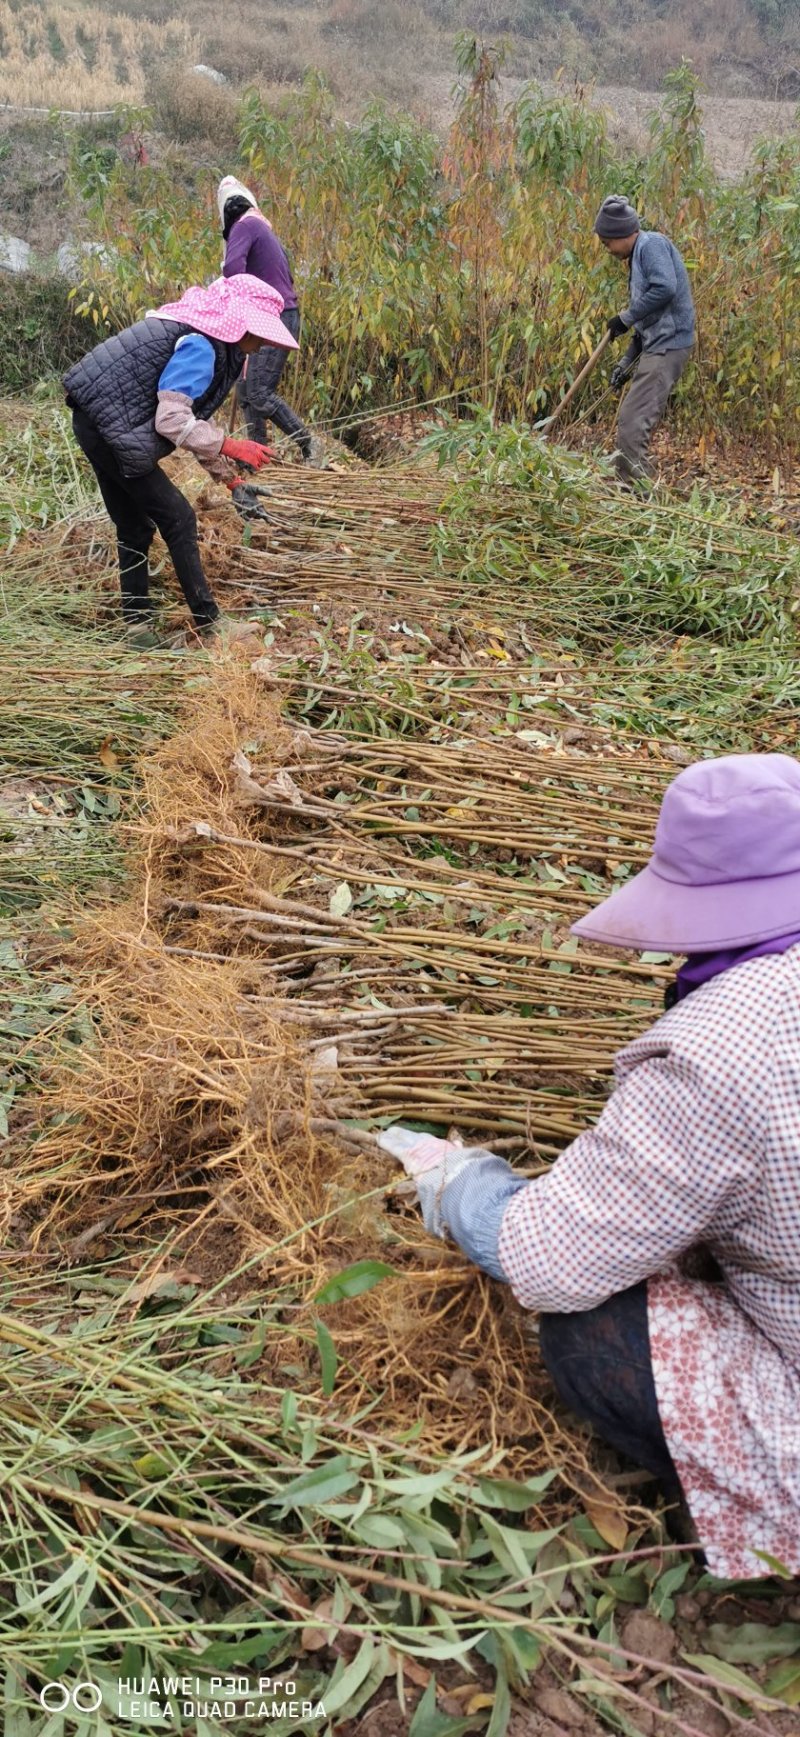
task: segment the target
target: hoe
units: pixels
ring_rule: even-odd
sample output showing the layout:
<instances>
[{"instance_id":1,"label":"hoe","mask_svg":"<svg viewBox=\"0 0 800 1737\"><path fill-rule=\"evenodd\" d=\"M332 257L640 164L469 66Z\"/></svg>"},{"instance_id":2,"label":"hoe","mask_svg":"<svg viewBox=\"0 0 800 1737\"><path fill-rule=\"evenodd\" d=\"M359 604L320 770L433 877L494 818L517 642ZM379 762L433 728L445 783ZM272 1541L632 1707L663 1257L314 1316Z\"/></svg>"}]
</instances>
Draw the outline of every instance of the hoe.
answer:
<instances>
[{"instance_id":1,"label":"hoe","mask_svg":"<svg viewBox=\"0 0 800 1737\"><path fill-rule=\"evenodd\" d=\"M534 424L534 431L545 434L562 416L586 380L590 377L610 343L610 334L607 330L583 367L550 416Z\"/></svg>"}]
</instances>

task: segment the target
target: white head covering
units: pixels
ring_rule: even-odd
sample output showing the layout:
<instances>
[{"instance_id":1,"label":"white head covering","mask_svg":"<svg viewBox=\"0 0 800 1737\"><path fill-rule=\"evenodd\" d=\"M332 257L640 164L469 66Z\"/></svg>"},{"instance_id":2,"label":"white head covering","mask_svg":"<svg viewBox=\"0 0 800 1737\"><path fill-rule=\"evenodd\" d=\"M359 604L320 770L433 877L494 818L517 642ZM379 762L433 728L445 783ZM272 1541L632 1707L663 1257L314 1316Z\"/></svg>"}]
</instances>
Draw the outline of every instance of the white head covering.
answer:
<instances>
[{"instance_id":1,"label":"white head covering","mask_svg":"<svg viewBox=\"0 0 800 1737\"><path fill-rule=\"evenodd\" d=\"M227 175L220 181L217 193L217 201L220 223L224 225L224 208L227 201L236 196L244 197L257 212L259 208L257 200L251 191L233 175Z\"/></svg>"}]
</instances>

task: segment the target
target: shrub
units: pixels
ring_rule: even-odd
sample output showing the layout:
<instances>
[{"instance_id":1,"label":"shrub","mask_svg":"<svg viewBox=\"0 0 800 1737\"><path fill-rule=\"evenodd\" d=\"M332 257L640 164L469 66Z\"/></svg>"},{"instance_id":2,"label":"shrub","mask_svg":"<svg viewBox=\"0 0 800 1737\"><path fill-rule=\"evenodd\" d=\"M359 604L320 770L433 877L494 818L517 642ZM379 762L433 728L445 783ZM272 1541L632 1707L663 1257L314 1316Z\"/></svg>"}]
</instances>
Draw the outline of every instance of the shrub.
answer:
<instances>
[{"instance_id":1,"label":"shrub","mask_svg":"<svg viewBox=\"0 0 800 1737\"><path fill-rule=\"evenodd\" d=\"M87 349L97 342L99 335L91 320L78 313L65 282L59 279L41 279L27 274L16 278L0 273L0 391L13 394L28 392L44 375L62 373Z\"/></svg>"},{"instance_id":2,"label":"shrub","mask_svg":"<svg viewBox=\"0 0 800 1737\"><path fill-rule=\"evenodd\" d=\"M188 71L171 70L156 78L149 94L157 126L171 138L181 143L211 141L222 150L231 150L235 147L238 131L236 98L233 92L201 75Z\"/></svg>"},{"instance_id":3,"label":"shrub","mask_svg":"<svg viewBox=\"0 0 800 1737\"><path fill-rule=\"evenodd\" d=\"M264 197L294 264L303 302L303 341L292 393L299 405L336 422L368 406L406 401L466 403L477 395L501 417L546 416L585 360L624 290L624 274L594 241L593 220L603 195L621 187L638 203L648 227L666 228L680 245L693 280L699 320L698 358L677 399L687 429L757 442L773 465L800 451L800 383L794 361L800 312L800 145L795 137L758 154L746 180L728 187L715 177L706 160L696 81L685 65L672 75L645 154L634 162L619 154L599 116L575 95L523 91L512 109L503 109L495 56L468 38L459 48L462 93L447 150L417 122L374 105L353 125L338 119L331 89L317 74L276 102L251 89L241 100L239 153L215 141L215 163L238 164L246 182ZM92 232L111 247L106 264L92 264L92 284L123 322L219 269L219 230L207 151L195 150L133 172L120 164L92 202ZM601 370L586 399L610 407ZM202 97L219 100L211 85Z\"/></svg>"}]
</instances>

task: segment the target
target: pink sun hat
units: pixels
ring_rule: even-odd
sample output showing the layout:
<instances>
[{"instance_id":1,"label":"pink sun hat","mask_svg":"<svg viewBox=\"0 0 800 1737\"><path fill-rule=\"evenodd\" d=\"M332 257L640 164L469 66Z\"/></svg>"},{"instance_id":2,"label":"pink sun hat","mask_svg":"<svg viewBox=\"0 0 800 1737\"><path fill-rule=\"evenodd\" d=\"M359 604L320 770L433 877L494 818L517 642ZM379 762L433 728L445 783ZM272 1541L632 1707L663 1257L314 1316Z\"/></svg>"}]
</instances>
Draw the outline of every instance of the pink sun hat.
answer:
<instances>
[{"instance_id":1,"label":"pink sun hat","mask_svg":"<svg viewBox=\"0 0 800 1737\"><path fill-rule=\"evenodd\" d=\"M784 754L743 754L698 762L679 774L665 791L657 824L653 857L639 874L572 927L574 933L584 938L631 949L656 949L682 954L748 946L800 929L800 763Z\"/></svg>"},{"instance_id":2,"label":"pink sun hat","mask_svg":"<svg viewBox=\"0 0 800 1737\"><path fill-rule=\"evenodd\" d=\"M280 318L284 305L283 298L275 288L249 273L242 273L229 279L219 278L206 286L192 286L186 290L178 301L164 305L155 311L155 317L180 321L209 337L235 344L248 332L277 347L294 350L300 347Z\"/></svg>"}]
</instances>

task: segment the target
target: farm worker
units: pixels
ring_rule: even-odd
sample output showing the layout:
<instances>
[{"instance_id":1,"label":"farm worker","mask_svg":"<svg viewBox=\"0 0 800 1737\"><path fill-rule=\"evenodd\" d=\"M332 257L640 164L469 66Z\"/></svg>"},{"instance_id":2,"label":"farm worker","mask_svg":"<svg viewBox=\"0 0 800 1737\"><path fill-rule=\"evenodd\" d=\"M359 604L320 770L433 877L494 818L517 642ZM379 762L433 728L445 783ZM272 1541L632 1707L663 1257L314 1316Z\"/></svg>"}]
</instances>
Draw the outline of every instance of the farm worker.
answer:
<instances>
[{"instance_id":1,"label":"farm worker","mask_svg":"<svg viewBox=\"0 0 800 1737\"><path fill-rule=\"evenodd\" d=\"M614 459L619 479L627 484L645 480L652 474L647 455L652 434L662 417L671 393L691 358L695 337L695 314L688 273L676 246L664 235L654 231L642 231L637 213L622 195L605 198L595 222L595 232L610 254L627 261L629 277L629 305L609 321L608 329L613 340L629 334L631 342L622 360L612 371L611 384L620 390L635 367L634 382L622 405L617 425L617 448Z\"/></svg>"},{"instance_id":2,"label":"farm worker","mask_svg":"<svg viewBox=\"0 0 800 1737\"><path fill-rule=\"evenodd\" d=\"M281 322L282 300L278 292L251 275L240 276L232 284L220 279L208 286L188 288L182 296L93 348L63 378L77 440L94 469L104 504L117 531L123 616L128 625L146 627L149 615L148 554L156 528L164 539L196 628L211 631L220 613L201 566L195 514L186 498L161 470L159 461L179 447L189 450L212 476L233 488L242 480L232 467L242 464L256 471L273 456L269 448L249 440L232 440L211 419L241 374L246 356L256 354L267 343L297 348L295 339Z\"/></svg>"},{"instance_id":3,"label":"farm worker","mask_svg":"<svg viewBox=\"0 0 800 1737\"><path fill-rule=\"evenodd\" d=\"M581 1133L543 1177L525 1182L500 1157L395 1127L378 1136L415 1180L425 1224L435 1235L448 1233L485 1272L508 1283L524 1308L539 1311L542 1356L562 1399L609 1443L657 1477L671 1499L683 1493L712 1573L734 1579L768 1574L762 1552L800 1573L800 763L783 754L747 754L702 761L681 772L665 792L649 866L573 927L579 937L626 949L657 949L687 956L666 998L669 1011L616 1057L615 1088L596 1126ZM714 1259L719 1277L710 1283L685 1275L681 1258L701 1247Z\"/></svg>"},{"instance_id":4,"label":"farm worker","mask_svg":"<svg viewBox=\"0 0 800 1737\"><path fill-rule=\"evenodd\" d=\"M243 272L255 276L276 288L283 299L282 321L295 340L299 340L300 318L297 296L288 258L270 223L260 211L254 195L234 176L225 176L219 184L217 200L225 248L223 274L228 280ZM238 384L237 393L250 439L265 441L267 418L293 440L306 461L311 460L312 436L302 421L277 392L287 355L285 347L269 346L248 362L245 374Z\"/></svg>"}]
</instances>

